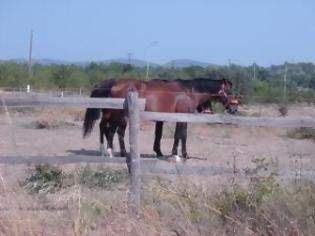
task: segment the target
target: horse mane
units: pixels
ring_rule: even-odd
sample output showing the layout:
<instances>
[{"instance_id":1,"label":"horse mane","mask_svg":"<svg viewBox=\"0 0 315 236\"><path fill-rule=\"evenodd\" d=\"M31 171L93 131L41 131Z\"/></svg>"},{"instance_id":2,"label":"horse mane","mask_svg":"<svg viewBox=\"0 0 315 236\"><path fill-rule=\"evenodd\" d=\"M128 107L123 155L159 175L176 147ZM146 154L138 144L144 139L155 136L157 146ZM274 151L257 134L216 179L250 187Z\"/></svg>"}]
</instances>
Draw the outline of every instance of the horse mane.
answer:
<instances>
[{"instance_id":1,"label":"horse mane","mask_svg":"<svg viewBox=\"0 0 315 236\"><path fill-rule=\"evenodd\" d=\"M198 77L198 78L191 79L189 80L185 80L177 79L176 81L180 83L181 85L190 90L194 89L195 90L199 92L218 92L221 88L222 83L230 85L232 88L232 82L226 79L220 79L220 80L202 77Z\"/></svg>"}]
</instances>

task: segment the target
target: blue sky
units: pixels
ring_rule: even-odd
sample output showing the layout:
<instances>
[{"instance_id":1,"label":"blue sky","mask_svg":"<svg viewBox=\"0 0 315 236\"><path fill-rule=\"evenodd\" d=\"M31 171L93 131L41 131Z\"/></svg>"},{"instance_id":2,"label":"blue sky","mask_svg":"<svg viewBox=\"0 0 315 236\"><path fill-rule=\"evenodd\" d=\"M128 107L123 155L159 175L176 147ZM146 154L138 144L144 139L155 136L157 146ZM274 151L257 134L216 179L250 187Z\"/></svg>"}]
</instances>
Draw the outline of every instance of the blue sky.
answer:
<instances>
[{"instance_id":1,"label":"blue sky","mask_svg":"<svg viewBox=\"0 0 315 236\"><path fill-rule=\"evenodd\" d=\"M296 62L300 61L315 62L315 0L160 0L52 0L0 0L0 59L7 59L27 57L30 30L34 30L34 44L33 57L38 58L47 58L71 61L97 61L115 58L127 58L127 53L131 52L134 58L147 59L153 62L164 63L170 60L181 58L193 59L218 64L227 64L229 59L234 63L246 65L256 62L261 65L279 64L285 61ZM151 44L157 40L156 46Z\"/></svg>"}]
</instances>

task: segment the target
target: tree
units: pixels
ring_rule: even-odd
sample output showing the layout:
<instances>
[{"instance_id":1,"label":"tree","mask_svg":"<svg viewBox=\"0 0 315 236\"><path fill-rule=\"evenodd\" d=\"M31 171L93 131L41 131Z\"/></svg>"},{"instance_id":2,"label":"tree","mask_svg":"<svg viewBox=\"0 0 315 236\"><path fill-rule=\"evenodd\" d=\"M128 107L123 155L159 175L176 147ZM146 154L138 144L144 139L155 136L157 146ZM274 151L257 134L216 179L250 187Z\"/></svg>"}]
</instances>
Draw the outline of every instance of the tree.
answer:
<instances>
[{"instance_id":1,"label":"tree","mask_svg":"<svg viewBox=\"0 0 315 236\"><path fill-rule=\"evenodd\" d=\"M71 75L71 71L69 66L65 65L57 65L52 68L52 77L51 77L53 81L57 86L58 88L63 89L61 88L66 88L68 84Z\"/></svg>"}]
</instances>

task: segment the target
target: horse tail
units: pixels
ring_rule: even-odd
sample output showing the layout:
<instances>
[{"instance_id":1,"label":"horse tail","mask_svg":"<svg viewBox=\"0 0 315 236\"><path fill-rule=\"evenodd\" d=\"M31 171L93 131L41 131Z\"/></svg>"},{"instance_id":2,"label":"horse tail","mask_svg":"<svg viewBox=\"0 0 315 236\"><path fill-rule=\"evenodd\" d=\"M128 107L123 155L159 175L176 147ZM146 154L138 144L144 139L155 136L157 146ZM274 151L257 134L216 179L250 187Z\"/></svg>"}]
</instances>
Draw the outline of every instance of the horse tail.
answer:
<instances>
[{"instance_id":1,"label":"horse tail","mask_svg":"<svg viewBox=\"0 0 315 236\"><path fill-rule=\"evenodd\" d=\"M92 131L96 121L100 118L101 109L99 108L87 108L85 114L84 122L83 127L83 136L84 138L89 135ZM113 87L115 83L115 79L110 79L103 81L94 87L91 93L90 97L98 98L102 98L109 97L111 88Z\"/></svg>"}]
</instances>

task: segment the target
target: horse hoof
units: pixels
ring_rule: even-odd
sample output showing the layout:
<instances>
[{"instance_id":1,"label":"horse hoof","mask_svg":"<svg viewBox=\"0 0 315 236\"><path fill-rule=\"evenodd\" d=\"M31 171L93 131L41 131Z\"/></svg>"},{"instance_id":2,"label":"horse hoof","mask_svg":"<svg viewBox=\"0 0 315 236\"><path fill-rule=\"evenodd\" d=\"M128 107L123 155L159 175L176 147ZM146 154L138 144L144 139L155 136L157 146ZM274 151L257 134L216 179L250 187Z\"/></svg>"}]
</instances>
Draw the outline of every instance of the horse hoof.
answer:
<instances>
[{"instance_id":1,"label":"horse hoof","mask_svg":"<svg viewBox=\"0 0 315 236\"><path fill-rule=\"evenodd\" d=\"M180 156L178 155L173 155L173 157L174 157L176 162L180 163L182 161Z\"/></svg>"},{"instance_id":2,"label":"horse hoof","mask_svg":"<svg viewBox=\"0 0 315 236\"><path fill-rule=\"evenodd\" d=\"M127 152L121 152L121 157L127 157Z\"/></svg>"},{"instance_id":3,"label":"horse hoof","mask_svg":"<svg viewBox=\"0 0 315 236\"><path fill-rule=\"evenodd\" d=\"M164 156L163 153L159 152L161 153L156 153L157 158L162 158Z\"/></svg>"},{"instance_id":4,"label":"horse hoof","mask_svg":"<svg viewBox=\"0 0 315 236\"><path fill-rule=\"evenodd\" d=\"M109 158L113 158L113 152L111 148L107 148L107 154Z\"/></svg>"}]
</instances>

